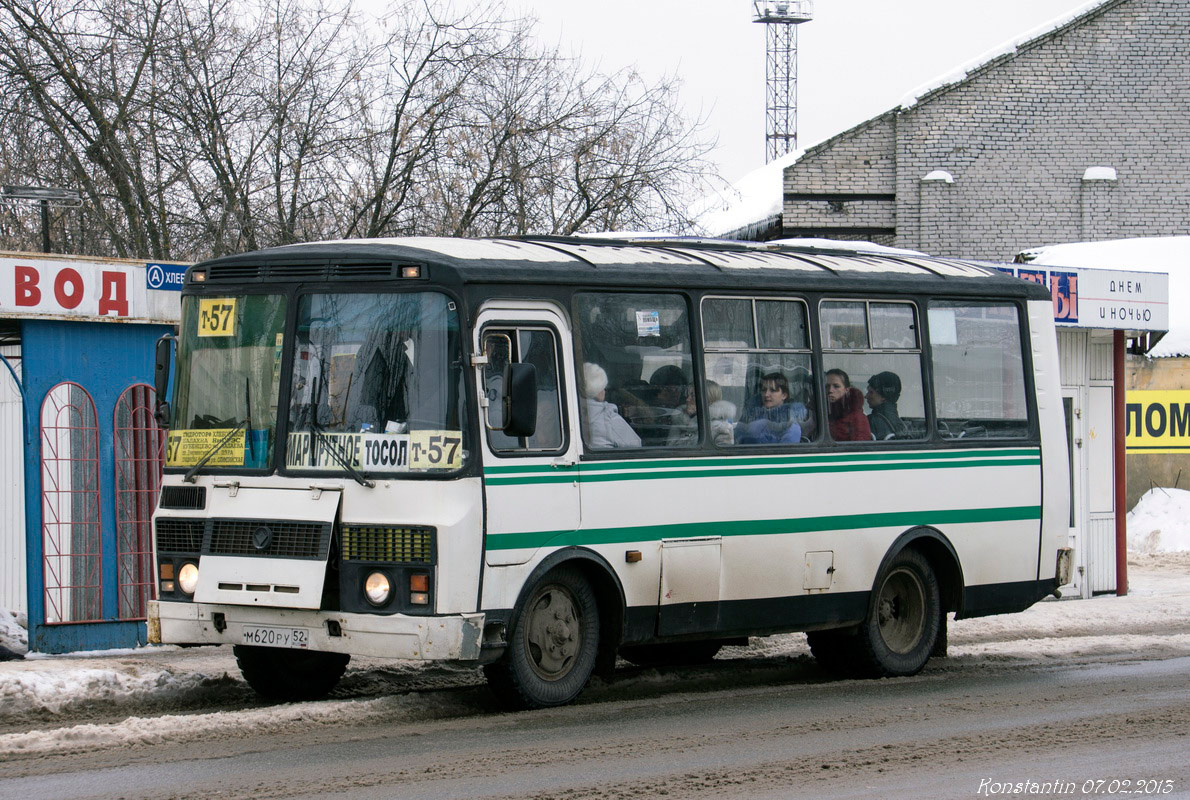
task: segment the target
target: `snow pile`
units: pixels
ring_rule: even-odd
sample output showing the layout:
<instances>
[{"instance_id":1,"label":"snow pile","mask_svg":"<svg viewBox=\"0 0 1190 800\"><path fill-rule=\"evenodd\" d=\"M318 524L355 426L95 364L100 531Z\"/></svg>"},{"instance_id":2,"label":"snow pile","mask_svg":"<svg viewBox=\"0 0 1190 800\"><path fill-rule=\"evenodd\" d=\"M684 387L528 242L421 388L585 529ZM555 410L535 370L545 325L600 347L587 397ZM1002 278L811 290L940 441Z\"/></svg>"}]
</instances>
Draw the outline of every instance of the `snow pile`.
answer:
<instances>
[{"instance_id":1,"label":"snow pile","mask_svg":"<svg viewBox=\"0 0 1190 800\"><path fill-rule=\"evenodd\" d=\"M1190 551L1190 491L1177 489L1155 488L1145 493L1127 517L1127 531L1128 549L1143 553L1165 553Z\"/></svg>"},{"instance_id":2,"label":"snow pile","mask_svg":"<svg viewBox=\"0 0 1190 800\"><path fill-rule=\"evenodd\" d=\"M5 657L4 649L16 655L23 655L28 651L27 626L27 616L23 613L16 613L0 608L0 649L0 661Z\"/></svg>"},{"instance_id":3,"label":"snow pile","mask_svg":"<svg viewBox=\"0 0 1190 800\"><path fill-rule=\"evenodd\" d=\"M53 668L46 659L42 668L3 673L0 677L0 721L17 718L31 711L45 711L58 714L76 707L102 703L142 702L154 696L174 700L181 694L195 691L211 683L207 676L197 672L150 669L144 671L134 666L122 665L118 668Z\"/></svg>"},{"instance_id":4,"label":"snow pile","mask_svg":"<svg viewBox=\"0 0 1190 800\"><path fill-rule=\"evenodd\" d=\"M1094 242L1059 244L1022 251L1021 255L1028 263L1052 267L1081 267L1128 271L1167 272L1169 277L1169 332L1148 354L1153 357L1190 356L1190 236L1134 238Z\"/></svg>"}]
</instances>

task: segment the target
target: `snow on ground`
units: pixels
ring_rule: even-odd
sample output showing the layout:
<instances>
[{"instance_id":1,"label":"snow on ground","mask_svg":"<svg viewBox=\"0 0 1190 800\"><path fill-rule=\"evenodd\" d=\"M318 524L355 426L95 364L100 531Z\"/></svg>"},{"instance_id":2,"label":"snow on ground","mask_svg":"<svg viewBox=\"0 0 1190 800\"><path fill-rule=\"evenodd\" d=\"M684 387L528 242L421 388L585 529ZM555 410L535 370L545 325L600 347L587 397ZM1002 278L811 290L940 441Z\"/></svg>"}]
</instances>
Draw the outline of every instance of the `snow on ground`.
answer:
<instances>
[{"instance_id":1,"label":"snow on ground","mask_svg":"<svg viewBox=\"0 0 1190 800\"><path fill-rule=\"evenodd\" d=\"M1190 551L1190 491L1172 488L1157 487L1146 492L1127 517L1129 550L1141 553L1162 553Z\"/></svg>"}]
</instances>

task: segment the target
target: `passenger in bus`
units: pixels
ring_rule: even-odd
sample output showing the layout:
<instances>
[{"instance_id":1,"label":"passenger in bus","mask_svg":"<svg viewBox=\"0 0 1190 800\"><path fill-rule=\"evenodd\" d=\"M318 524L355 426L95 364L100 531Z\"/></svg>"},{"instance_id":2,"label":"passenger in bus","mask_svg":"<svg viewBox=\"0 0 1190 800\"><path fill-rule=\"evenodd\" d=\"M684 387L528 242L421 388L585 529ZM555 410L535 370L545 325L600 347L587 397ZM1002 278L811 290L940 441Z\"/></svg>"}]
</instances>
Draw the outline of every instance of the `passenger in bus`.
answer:
<instances>
[{"instance_id":1,"label":"passenger in bus","mask_svg":"<svg viewBox=\"0 0 1190 800\"><path fill-rule=\"evenodd\" d=\"M806 410L804 404L791 402L788 379L783 373L775 371L763 374L760 389L760 405L738 424L736 430L736 441L741 444L760 444L797 443L801 441L802 431L798 418L805 418Z\"/></svg>"},{"instance_id":2,"label":"passenger in bus","mask_svg":"<svg viewBox=\"0 0 1190 800\"><path fill-rule=\"evenodd\" d=\"M697 421L694 416L685 412L685 406L693 400L689 391L690 383L681 367L671 364L659 368L648 378L653 400L653 419L647 430L642 430L642 439L646 445L662 445L677 446L691 444L697 437Z\"/></svg>"},{"instance_id":3,"label":"passenger in bus","mask_svg":"<svg viewBox=\"0 0 1190 800\"><path fill-rule=\"evenodd\" d=\"M902 386L899 376L891 371L884 371L872 376L869 380L865 397L872 412L868 416L869 425L873 436L876 440L889 440L907 434L907 426L899 416L897 405L901 392Z\"/></svg>"},{"instance_id":4,"label":"passenger in bus","mask_svg":"<svg viewBox=\"0 0 1190 800\"><path fill-rule=\"evenodd\" d=\"M832 438L837 441L870 441L872 437L867 418L863 412L864 398L859 389L851 386L847 372L837 368L826 371L825 386L829 408L829 428Z\"/></svg>"},{"instance_id":5,"label":"passenger in bus","mask_svg":"<svg viewBox=\"0 0 1190 800\"><path fill-rule=\"evenodd\" d=\"M735 404L723 398L722 388L716 381L706 380L706 399L710 421L710 435L713 442L719 446L731 446L734 442L735 419L737 411Z\"/></svg>"},{"instance_id":6,"label":"passenger in bus","mask_svg":"<svg viewBox=\"0 0 1190 800\"><path fill-rule=\"evenodd\" d=\"M587 432L586 443L593 448L633 448L641 446L641 439L618 412L616 406L605 400L608 381L607 374L599 365L587 362L583 366L583 383L584 405Z\"/></svg>"}]
</instances>

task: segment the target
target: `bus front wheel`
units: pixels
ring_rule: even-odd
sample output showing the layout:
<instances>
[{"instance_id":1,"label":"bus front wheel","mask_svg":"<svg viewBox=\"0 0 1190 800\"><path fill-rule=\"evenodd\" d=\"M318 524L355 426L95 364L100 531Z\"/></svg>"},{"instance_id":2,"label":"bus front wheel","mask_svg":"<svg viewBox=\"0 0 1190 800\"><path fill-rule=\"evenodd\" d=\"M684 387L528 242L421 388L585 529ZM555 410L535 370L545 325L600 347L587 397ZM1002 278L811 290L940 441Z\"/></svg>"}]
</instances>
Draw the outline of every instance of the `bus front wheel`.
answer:
<instances>
[{"instance_id":1,"label":"bus front wheel","mask_svg":"<svg viewBox=\"0 0 1190 800\"><path fill-rule=\"evenodd\" d=\"M280 701L314 700L325 696L337 685L346 669L350 656L338 653L242 645L234 645L233 651L244 679L257 694L266 699Z\"/></svg>"},{"instance_id":2,"label":"bus front wheel","mask_svg":"<svg viewBox=\"0 0 1190 800\"><path fill-rule=\"evenodd\" d=\"M507 650L501 660L483 667L489 684L502 701L516 708L539 708L563 705L573 701L587 684L595 665L599 639L599 613L595 594L586 578L575 567L563 566L551 571L538 582L518 609L509 629Z\"/></svg>"},{"instance_id":3,"label":"bus front wheel","mask_svg":"<svg viewBox=\"0 0 1190 800\"><path fill-rule=\"evenodd\" d=\"M869 602L868 616L860 626L855 639L858 673L872 677L912 676L924 667L934 647L941 621L940 591L936 577L927 559L916 550L906 549L896 555L881 573Z\"/></svg>"}]
</instances>

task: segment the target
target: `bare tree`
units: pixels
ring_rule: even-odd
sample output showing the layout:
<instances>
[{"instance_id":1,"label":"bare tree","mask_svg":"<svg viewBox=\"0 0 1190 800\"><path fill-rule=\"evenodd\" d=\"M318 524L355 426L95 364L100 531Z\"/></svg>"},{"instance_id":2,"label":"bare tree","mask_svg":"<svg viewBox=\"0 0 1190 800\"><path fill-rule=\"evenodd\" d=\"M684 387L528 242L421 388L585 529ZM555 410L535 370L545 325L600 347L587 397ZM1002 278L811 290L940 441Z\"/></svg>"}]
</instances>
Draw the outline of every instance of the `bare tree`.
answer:
<instances>
[{"instance_id":1,"label":"bare tree","mask_svg":"<svg viewBox=\"0 0 1190 800\"><path fill-rule=\"evenodd\" d=\"M649 84L631 71L603 77L535 42L532 20L503 20L491 10L457 13L432 0L401 0L383 20L363 18L346 6L325 7L307 0L0 0L0 121L10 133L0 145L0 176L13 183L45 182L81 188L86 204L65 237L80 252L154 258L193 258L317 238L411 234L490 235L578 232L622 227L683 229L690 189L711 172L700 127L679 113L675 79ZM0 247L30 240L29 219L0 213Z\"/></svg>"}]
</instances>

